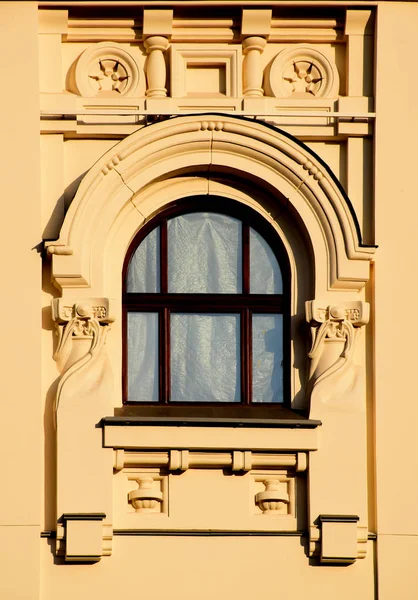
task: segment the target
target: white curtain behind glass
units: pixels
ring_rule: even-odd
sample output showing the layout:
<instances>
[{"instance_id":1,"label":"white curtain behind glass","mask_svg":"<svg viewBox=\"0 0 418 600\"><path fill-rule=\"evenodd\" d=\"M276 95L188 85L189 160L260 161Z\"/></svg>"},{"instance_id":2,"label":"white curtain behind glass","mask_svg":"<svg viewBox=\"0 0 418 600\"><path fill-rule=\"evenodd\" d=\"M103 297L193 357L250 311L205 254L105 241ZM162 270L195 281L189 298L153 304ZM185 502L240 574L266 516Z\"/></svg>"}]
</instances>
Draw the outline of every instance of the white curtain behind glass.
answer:
<instances>
[{"instance_id":1,"label":"white curtain behind glass","mask_svg":"<svg viewBox=\"0 0 418 600\"><path fill-rule=\"evenodd\" d=\"M171 401L239 402L241 398L240 379L240 318L238 314L199 314L171 313ZM168 220L168 293L242 293L242 221L221 214L201 212L188 214ZM283 402L283 325L282 314L254 314L252 333L253 371L253 402ZM158 313L130 312L128 316L128 396L130 401L158 401ZM156 227L146 236L133 255L127 273L127 291L135 293L160 293L160 228ZM283 290L280 267L271 248L261 235L250 227L250 292L257 294L281 294Z\"/></svg>"},{"instance_id":2,"label":"white curtain behind glass","mask_svg":"<svg viewBox=\"0 0 418 600\"><path fill-rule=\"evenodd\" d=\"M253 362L253 402L283 402L283 315L279 314L253 314L252 321L252 340Z\"/></svg>"},{"instance_id":3,"label":"white curtain behind glass","mask_svg":"<svg viewBox=\"0 0 418 600\"><path fill-rule=\"evenodd\" d=\"M147 401L158 402L159 398L158 387L158 313L136 312L129 312L127 316L128 324L128 401Z\"/></svg>"},{"instance_id":4,"label":"white curtain behind glass","mask_svg":"<svg viewBox=\"0 0 418 600\"><path fill-rule=\"evenodd\" d=\"M197 314L173 313L171 317L171 401L220 402L237 402L241 401L240 382L240 337L239 314Z\"/></svg>"},{"instance_id":5,"label":"white curtain behind glass","mask_svg":"<svg viewBox=\"0 0 418 600\"><path fill-rule=\"evenodd\" d=\"M218 213L190 213L168 220L168 293L242 293L242 268L241 264L242 249L241 221Z\"/></svg>"},{"instance_id":6,"label":"white curtain behind glass","mask_svg":"<svg viewBox=\"0 0 418 600\"><path fill-rule=\"evenodd\" d=\"M127 277L127 291L133 293L155 293L160 291L160 228L158 227L149 233L139 245L132 257L128 268Z\"/></svg>"},{"instance_id":7,"label":"white curtain behind glass","mask_svg":"<svg viewBox=\"0 0 418 600\"><path fill-rule=\"evenodd\" d=\"M250 293L259 294L279 294L283 293L282 277L280 268L277 260L270 246L258 232L250 227Z\"/></svg>"}]
</instances>

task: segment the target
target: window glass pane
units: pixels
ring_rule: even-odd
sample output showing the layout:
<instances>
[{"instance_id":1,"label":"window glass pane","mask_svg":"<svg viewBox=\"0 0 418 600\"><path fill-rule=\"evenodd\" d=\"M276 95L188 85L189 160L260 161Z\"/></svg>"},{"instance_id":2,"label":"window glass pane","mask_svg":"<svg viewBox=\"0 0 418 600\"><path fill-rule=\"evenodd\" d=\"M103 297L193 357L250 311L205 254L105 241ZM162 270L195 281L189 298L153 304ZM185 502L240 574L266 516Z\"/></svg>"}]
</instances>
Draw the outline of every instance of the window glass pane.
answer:
<instances>
[{"instance_id":1,"label":"window glass pane","mask_svg":"<svg viewBox=\"0 0 418 600\"><path fill-rule=\"evenodd\" d=\"M253 314L252 319L252 342L253 364L253 402L283 402L283 315L279 314Z\"/></svg>"},{"instance_id":2,"label":"window glass pane","mask_svg":"<svg viewBox=\"0 0 418 600\"><path fill-rule=\"evenodd\" d=\"M238 314L192 314L176 313L171 315L171 400L175 401L208 402L239 402L241 398L240 381L240 329L239 322L240 318Z\"/></svg>"},{"instance_id":3,"label":"window glass pane","mask_svg":"<svg viewBox=\"0 0 418 600\"><path fill-rule=\"evenodd\" d=\"M173 293L241 293L242 289L242 228L239 220L221 214L201 212L188 214L168 220L168 292Z\"/></svg>"},{"instance_id":4,"label":"window glass pane","mask_svg":"<svg viewBox=\"0 0 418 600\"><path fill-rule=\"evenodd\" d=\"M250 227L250 293L259 294L283 294L282 278L281 271L277 260L270 246L258 232Z\"/></svg>"},{"instance_id":5,"label":"window glass pane","mask_svg":"<svg viewBox=\"0 0 418 600\"><path fill-rule=\"evenodd\" d=\"M139 245L132 257L127 272L127 286L126 288L128 292L143 293L156 293L160 292L160 228L158 227L150 232Z\"/></svg>"},{"instance_id":6,"label":"window glass pane","mask_svg":"<svg viewBox=\"0 0 418 600\"><path fill-rule=\"evenodd\" d=\"M158 313L142 312L130 312L127 316L128 338L128 401L150 401L157 402L159 398L158 383Z\"/></svg>"}]
</instances>

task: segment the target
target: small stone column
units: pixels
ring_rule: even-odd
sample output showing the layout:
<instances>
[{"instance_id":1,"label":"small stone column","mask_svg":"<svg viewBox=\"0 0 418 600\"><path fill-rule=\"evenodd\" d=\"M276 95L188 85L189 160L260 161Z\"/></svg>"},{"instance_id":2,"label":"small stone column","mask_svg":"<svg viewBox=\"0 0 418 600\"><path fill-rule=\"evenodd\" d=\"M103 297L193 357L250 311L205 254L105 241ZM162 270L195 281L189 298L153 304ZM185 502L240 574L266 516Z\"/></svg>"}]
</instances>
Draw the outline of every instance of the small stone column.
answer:
<instances>
[{"instance_id":1,"label":"small stone column","mask_svg":"<svg viewBox=\"0 0 418 600\"><path fill-rule=\"evenodd\" d=\"M242 13L241 34L242 44L244 57L243 62L243 93L244 97L243 108L250 111L256 112L263 109L264 98L263 81L263 73L261 57L271 31L272 9L243 9Z\"/></svg>"},{"instance_id":2,"label":"small stone column","mask_svg":"<svg viewBox=\"0 0 418 600\"><path fill-rule=\"evenodd\" d=\"M245 97L261 97L265 94L262 87L263 73L261 63L261 55L266 45L266 39L259 36L251 36L242 41L244 55L243 68L243 92Z\"/></svg>"},{"instance_id":3,"label":"small stone column","mask_svg":"<svg viewBox=\"0 0 418 600\"><path fill-rule=\"evenodd\" d=\"M152 36L145 39L144 44L148 55L146 71L147 83L148 84L146 93L148 97L161 98L167 96L166 81L166 66L164 54L170 44L167 38L162 36Z\"/></svg>"},{"instance_id":4,"label":"small stone column","mask_svg":"<svg viewBox=\"0 0 418 600\"><path fill-rule=\"evenodd\" d=\"M145 8L143 16L143 33L144 45L148 56L146 66L147 89L146 94L148 98L153 100L147 101L147 108L150 108L149 102L159 104L162 98L167 98L167 92L166 84L167 76L167 72L165 58L164 54L169 46L169 41L172 35L173 19L173 10L161 9L151 9Z\"/></svg>"}]
</instances>

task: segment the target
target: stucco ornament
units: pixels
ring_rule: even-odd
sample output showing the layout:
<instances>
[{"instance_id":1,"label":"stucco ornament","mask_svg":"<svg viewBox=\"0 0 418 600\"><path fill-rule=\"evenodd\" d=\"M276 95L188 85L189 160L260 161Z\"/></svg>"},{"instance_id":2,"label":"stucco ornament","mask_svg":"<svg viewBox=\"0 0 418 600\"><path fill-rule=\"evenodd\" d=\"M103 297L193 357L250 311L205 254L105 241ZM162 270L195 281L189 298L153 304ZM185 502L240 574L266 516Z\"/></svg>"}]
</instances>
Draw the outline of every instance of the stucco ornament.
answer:
<instances>
[{"instance_id":1,"label":"stucco ornament","mask_svg":"<svg viewBox=\"0 0 418 600\"><path fill-rule=\"evenodd\" d=\"M96 426L102 416L111 410L113 379L105 345L109 324L114 320L110 310L110 302L107 298L59 299L52 300L52 314L58 336L58 344L54 357L61 372L55 398L55 417L57 440L57 554L65 554L66 560L98 561L100 557L111 553L112 525L111 488L102 483L112 468L112 454L102 449L100 431ZM72 528L61 526L62 515L71 515L71 522L80 521L79 530L84 532L77 547L76 557L71 555L72 536L68 537ZM101 515L99 525L96 520L97 515ZM74 443L76 435L81 442ZM91 547L92 536L94 552Z\"/></svg>"},{"instance_id":2,"label":"stucco ornament","mask_svg":"<svg viewBox=\"0 0 418 600\"><path fill-rule=\"evenodd\" d=\"M327 57L313 47L305 45L296 45L280 52L273 61L267 76L267 84L273 96L278 97L305 98L321 98L338 96L339 84L339 77L336 65L330 62Z\"/></svg>"},{"instance_id":3,"label":"stucco ornament","mask_svg":"<svg viewBox=\"0 0 418 600\"><path fill-rule=\"evenodd\" d=\"M144 74L139 68L133 56L118 44L109 42L102 42L87 48L80 56L76 64L74 75L76 88L80 95L85 97L106 96L116 96L120 95L129 96L134 95L141 80L144 80Z\"/></svg>"},{"instance_id":4,"label":"stucco ornament","mask_svg":"<svg viewBox=\"0 0 418 600\"><path fill-rule=\"evenodd\" d=\"M360 331L360 327L368 323L369 317L369 304L359 301L347 302L341 305L327 306L315 301L308 301L306 305L307 320L311 327L312 339L312 346L308 355L311 360L310 373L310 385L313 393L326 380L333 376L332 389L336 389L334 376L342 373L343 369L351 364L356 342Z\"/></svg>"},{"instance_id":5,"label":"stucco ornament","mask_svg":"<svg viewBox=\"0 0 418 600\"><path fill-rule=\"evenodd\" d=\"M281 483L278 478L271 477L265 479L263 483L265 490L256 494L255 501L258 507L260 508L264 515L275 515L282 507L284 505L289 503L289 495L285 489L285 484Z\"/></svg>"},{"instance_id":6,"label":"stucco ornament","mask_svg":"<svg viewBox=\"0 0 418 600\"><path fill-rule=\"evenodd\" d=\"M108 328L103 326L113 322L113 317L109 315L109 303L107 299L94 299L72 304L62 299L55 299L52 304L52 308L58 340L57 348L54 354L54 358L57 362L62 374L56 398L56 408L58 408L59 400L59 394L64 382L64 374L68 378L73 371L77 371L82 365L90 361L101 349L105 342ZM71 356L73 351L72 341L86 341L85 353L77 351L78 360Z\"/></svg>"}]
</instances>

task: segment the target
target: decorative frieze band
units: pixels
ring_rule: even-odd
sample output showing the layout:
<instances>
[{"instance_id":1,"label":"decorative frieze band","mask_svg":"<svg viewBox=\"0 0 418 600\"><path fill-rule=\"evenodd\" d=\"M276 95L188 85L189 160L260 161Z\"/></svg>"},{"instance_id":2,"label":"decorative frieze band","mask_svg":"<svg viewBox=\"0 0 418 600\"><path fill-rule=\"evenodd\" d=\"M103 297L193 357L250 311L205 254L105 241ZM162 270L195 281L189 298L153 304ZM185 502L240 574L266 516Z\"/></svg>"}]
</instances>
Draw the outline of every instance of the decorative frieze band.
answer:
<instances>
[{"instance_id":1,"label":"decorative frieze band","mask_svg":"<svg viewBox=\"0 0 418 600\"><path fill-rule=\"evenodd\" d=\"M269 453L269 454L247 451L213 452L200 452L185 450L171 450L163 452L128 452L122 449L115 449L114 468L117 472L128 467L144 468L149 467L165 467L170 471L184 471L191 468L211 468L215 469L230 468L233 472L248 471L255 469L260 469L294 468L297 473L307 470L307 453L303 452L284 454Z\"/></svg>"}]
</instances>

